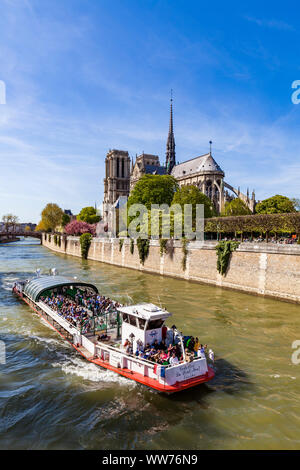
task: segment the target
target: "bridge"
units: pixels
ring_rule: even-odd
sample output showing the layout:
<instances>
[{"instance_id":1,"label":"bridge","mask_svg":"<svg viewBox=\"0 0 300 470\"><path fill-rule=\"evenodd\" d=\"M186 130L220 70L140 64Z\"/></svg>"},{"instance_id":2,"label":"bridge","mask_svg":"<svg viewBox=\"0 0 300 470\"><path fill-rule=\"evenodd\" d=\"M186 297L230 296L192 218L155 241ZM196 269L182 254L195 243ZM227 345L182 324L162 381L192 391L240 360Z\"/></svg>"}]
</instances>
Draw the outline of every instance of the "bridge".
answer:
<instances>
[{"instance_id":1,"label":"bridge","mask_svg":"<svg viewBox=\"0 0 300 470\"><path fill-rule=\"evenodd\" d=\"M19 237L30 237L37 238L41 240L42 240L42 234L41 232L29 231L3 232L4 231L0 232L0 244L2 241L2 243L6 241L12 241Z\"/></svg>"}]
</instances>

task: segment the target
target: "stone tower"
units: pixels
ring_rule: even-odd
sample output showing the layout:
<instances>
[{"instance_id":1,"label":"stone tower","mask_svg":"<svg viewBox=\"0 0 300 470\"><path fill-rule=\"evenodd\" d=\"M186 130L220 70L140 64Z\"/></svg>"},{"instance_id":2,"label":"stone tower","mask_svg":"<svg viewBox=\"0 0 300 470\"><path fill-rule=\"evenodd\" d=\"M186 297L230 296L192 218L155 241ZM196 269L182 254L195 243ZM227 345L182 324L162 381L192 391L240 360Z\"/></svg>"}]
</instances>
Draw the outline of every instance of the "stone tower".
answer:
<instances>
[{"instance_id":1,"label":"stone tower","mask_svg":"<svg viewBox=\"0 0 300 470\"><path fill-rule=\"evenodd\" d=\"M107 220L108 206L110 204L115 204L120 196L124 196L128 197L130 184L130 158L127 151L113 149L108 152L105 161L105 171L104 188L103 211L104 220Z\"/></svg>"},{"instance_id":2,"label":"stone tower","mask_svg":"<svg viewBox=\"0 0 300 470\"><path fill-rule=\"evenodd\" d=\"M173 101L172 96L171 94L170 113L170 117L169 130L166 149L166 169L168 174L171 174L173 168L176 164L175 147L175 141L173 127Z\"/></svg>"}]
</instances>

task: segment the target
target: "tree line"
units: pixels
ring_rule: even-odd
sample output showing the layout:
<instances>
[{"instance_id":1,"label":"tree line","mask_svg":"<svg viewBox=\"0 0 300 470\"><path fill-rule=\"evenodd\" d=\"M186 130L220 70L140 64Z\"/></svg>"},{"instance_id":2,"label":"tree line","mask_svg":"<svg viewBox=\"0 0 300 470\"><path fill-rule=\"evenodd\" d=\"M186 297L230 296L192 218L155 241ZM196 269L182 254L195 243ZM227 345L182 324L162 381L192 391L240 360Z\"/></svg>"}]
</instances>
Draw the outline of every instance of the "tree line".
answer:
<instances>
[{"instance_id":1,"label":"tree line","mask_svg":"<svg viewBox=\"0 0 300 470\"><path fill-rule=\"evenodd\" d=\"M81 231L83 227L83 231L79 233L84 233L89 230L90 226L92 226L99 222L101 218L94 207L90 206L83 208L77 216L74 216L73 220L71 220L71 217L62 210L57 204L53 203L48 203L43 210L41 214L41 219L39 223L36 228L37 231L52 232L61 232L66 231L68 234L68 228L70 233L72 232L72 228L77 229L80 227Z\"/></svg>"},{"instance_id":2,"label":"tree line","mask_svg":"<svg viewBox=\"0 0 300 470\"><path fill-rule=\"evenodd\" d=\"M222 213L218 215L212 201L196 187L192 185L179 187L177 182L171 175L144 175L136 184L129 196L127 206L128 211L133 204L142 204L147 208L149 217L152 204L160 205L165 204L169 206L176 204L183 208L187 204L191 204L193 222L196 218L196 204L204 204L205 232L217 233L242 234L264 233L268 239L270 233L280 233L284 232L295 233L300 237L300 201L296 199L290 199L286 196L276 195L257 203L254 215L242 200L238 198L226 203ZM63 231L68 234L80 235L87 232L95 235L95 226L101 218L96 209L90 206L83 208L73 221L57 204L49 203L43 210L41 214L41 221L37 227L38 231ZM128 224L133 219L126 215Z\"/></svg>"}]
</instances>

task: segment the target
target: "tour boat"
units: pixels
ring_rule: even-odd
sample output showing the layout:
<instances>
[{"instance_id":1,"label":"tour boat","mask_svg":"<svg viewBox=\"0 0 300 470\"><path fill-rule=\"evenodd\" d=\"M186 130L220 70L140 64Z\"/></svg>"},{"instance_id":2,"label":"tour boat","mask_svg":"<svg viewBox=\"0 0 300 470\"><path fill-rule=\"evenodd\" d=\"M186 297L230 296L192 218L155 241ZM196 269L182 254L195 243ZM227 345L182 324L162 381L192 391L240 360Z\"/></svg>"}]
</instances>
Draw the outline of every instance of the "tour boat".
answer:
<instances>
[{"instance_id":1,"label":"tour boat","mask_svg":"<svg viewBox=\"0 0 300 470\"><path fill-rule=\"evenodd\" d=\"M175 325L171 329L164 324L166 320L173 315L162 308L150 303L142 303L135 305L119 306L110 312L101 314L103 318L94 315L90 310L85 310L88 314L88 326L83 327L66 319L46 303L44 296L61 295L74 300L76 293L84 292L89 295L98 294L98 288L92 284L57 275L53 269L51 275L39 275L29 280L16 282L13 287L13 293L25 302L54 329L78 351L88 361L161 392L170 393L181 391L209 381L214 377L214 371L207 363L207 359L205 355L187 360L184 348L183 336L177 331ZM182 360L175 364L160 364L137 356L133 353L142 345L160 343L164 337L167 343L177 344L182 352ZM129 340L132 347L130 353L124 346Z\"/></svg>"}]
</instances>

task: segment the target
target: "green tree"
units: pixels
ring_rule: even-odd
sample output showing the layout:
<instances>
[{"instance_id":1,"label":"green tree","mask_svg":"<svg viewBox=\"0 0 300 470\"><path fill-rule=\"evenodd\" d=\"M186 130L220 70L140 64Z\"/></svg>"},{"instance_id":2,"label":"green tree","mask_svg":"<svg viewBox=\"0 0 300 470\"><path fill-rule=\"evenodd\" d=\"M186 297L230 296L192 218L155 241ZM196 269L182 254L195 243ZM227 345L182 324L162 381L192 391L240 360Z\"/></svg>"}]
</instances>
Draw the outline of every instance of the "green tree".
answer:
<instances>
[{"instance_id":1,"label":"green tree","mask_svg":"<svg viewBox=\"0 0 300 470\"><path fill-rule=\"evenodd\" d=\"M70 221L71 219L69 215L64 213L62 217L62 223L61 221L62 227L65 227L69 222L70 224Z\"/></svg>"},{"instance_id":2,"label":"green tree","mask_svg":"<svg viewBox=\"0 0 300 470\"><path fill-rule=\"evenodd\" d=\"M224 214L226 216L232 216L249 215L252 213L251 211L243 201L239 198L236 198L231 201L226 203L225 205Z\"/></svg>"},{"instance_id":3,"label":"green tree","mask_svg":"<svg viewBox=\"0 0 300 470\"><path fill-rule=\"evenodd\" d=\"M192 213L193 221L197 220L196 219L196 204L204 204L204 217L209 218L215 215L215 211L211 201L208 197L204 194L195 186L190 185L186 185L179 188L175 193L171 204L179 204L184 212L184 205L188 204L192 204Z\"/></svg>"},{"instance_id":4,"label":"green tree","mask_svg":"<svg viewBox=\"0 0 300 470\"><path fill-rule=\"evenodd\" d=\"M264 200L257 204L255 209L257 214L264 214L285 213L289 213L296 212L295 203L286 196L278 195L274 196Z\"/></svg>"},{"instance_id":5,"label":"green tree","mask_svg":"<svg viewBox=\"0 0 300 470\"><path fill-rule=\"evenodd\" d=\"M134 204L141 204L146 205L147 209L151 209L151 204L166 204L171 205L175 192L178 188L178 184L175 179L175 178L169 175L144 175L136 184L130 195L128 199L128 208Z\"/></svg>"},{"instance_id":6,"label":"green tree","mask_svg":"<svg viewBox=\"0 0 300 470\"><path fill-rule=\"evenodd\" d=\"M56 227L60 225L62 221L62 218L64 213L63 211L57 204L53 203L48 203L41 213L43 226L46 230L50 230L54 231Z\"/></svg>"},{"instance_id":7,"label":"green tree","mask_svg":"<svg viewBox=\"0 0 300 470\"><path fill-rule=\"evenodd\" d=\"M101 218L97 213L96 209L94 207L90 206L86 207L84 207L77 216L77 220L83 221L88 223L90 224L94 224L99 222Z\"/></svg>"}]
</instances>

